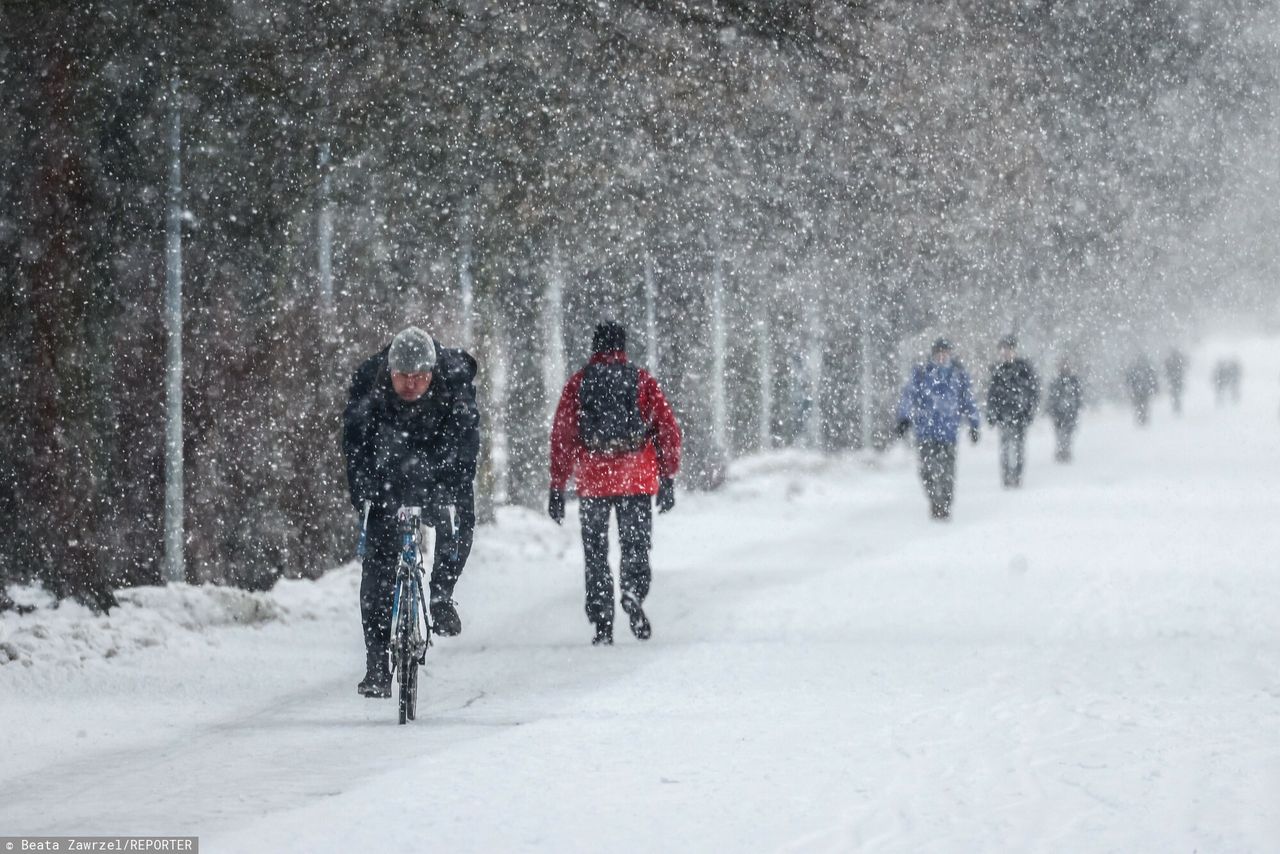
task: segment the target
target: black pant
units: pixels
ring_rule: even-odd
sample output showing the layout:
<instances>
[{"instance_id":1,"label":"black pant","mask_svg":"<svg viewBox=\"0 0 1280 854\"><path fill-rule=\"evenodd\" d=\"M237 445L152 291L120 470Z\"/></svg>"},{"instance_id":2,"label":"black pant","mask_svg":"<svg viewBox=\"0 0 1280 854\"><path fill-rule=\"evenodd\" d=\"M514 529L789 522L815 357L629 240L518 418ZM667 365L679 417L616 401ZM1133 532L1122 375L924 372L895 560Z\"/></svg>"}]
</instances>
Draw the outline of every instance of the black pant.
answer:
<instances>
[{"instance_id":1,"label":"black pant","mask_svg":"<svg viewBox=\"0 0 1280 854\"><path fill-rule=\"evenodd\" d=\"M1020 486L1024 466L1026 425L1022 424L1006 424L1000 426L999 446L1002 478L1004 486Z\"/></svg>"},{"instance_id":2,"label":"black pant","mask_svg":"<svg viewBox=\"0 0 1280 854\"><path fill-rule=\"evenodd\" d=\"M1074 431L1076 426L1074 421L1055 421L1056 451L1055 458L1060 462L1068 462L1071 458L1071 449Z\"/></svg>"},{"instance_id":3,"label":"black pant","mask_svg":"<svg viewBox=\"0 0 1280 854\"><path fill-rule=\"evenodd\" d=\"M614 583L608 560L608 531L610 512L616 511L621 551L620 587L624 595L629 595L639 602L643 602L649 591L651 580L649 557L652 537L652 497L647 494L596 498L583 498L580 502L580 519L585 561L586 611L589 620L594 623L612 623L614 618Z\"/></svg>"},{"instance_id":4,"label":"black pant","mask_svg":"<svg viewBox=\"0 0 1280 854\"><path fill-rule=\"evenodd\" d=\"M1149 397L1134 397L1133 400L1135 411L1135 417L1138 425L1143 426L1147 424L1149 416Z\"/></svg>"},{"instance_id":5,"label":"black pant","mask_svg":"<svg viewBox=\"0 0 1280 854\"><path fill-rule=\"evenodd\" d=\"M919 446L920 476L926 493L930 501L932 516L944 516L949 514L954 495L956 460L956 446L952 443L936 441L920 441Z\"/></svg>"},{"instance_id":6,"label":"black pant","mask_svg":"<svg viewBox=\"0 0 1280 854\"><path fill-rule=\"evenodd\" d=\"M394 510L373 509L369 516L360 592L361 614L366 650L369 655L386 654L390 636L390 620L393 591L402 543ZM436 534L433 565L430 581L431 599L449 599L471 551L475 524L474 494L472 485L468 484L454 494L454 519L451 525L446 507L433 522Z\"/></svg>"}]
</instances>

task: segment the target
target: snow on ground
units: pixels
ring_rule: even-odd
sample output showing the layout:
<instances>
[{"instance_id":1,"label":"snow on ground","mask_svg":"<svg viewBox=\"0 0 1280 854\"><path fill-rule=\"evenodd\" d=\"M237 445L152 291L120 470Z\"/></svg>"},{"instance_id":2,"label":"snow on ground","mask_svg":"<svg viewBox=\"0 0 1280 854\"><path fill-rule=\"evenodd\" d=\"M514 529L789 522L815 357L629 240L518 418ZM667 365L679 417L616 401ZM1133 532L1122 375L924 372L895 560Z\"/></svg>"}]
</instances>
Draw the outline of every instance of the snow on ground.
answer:
<instances>
[{"instance_id":1,"label":"snow on ground","mask_svg":"<svg viewBox=\"0 0 1280 854\"><path fill-rule=\"evenodd\" d=\"M0 785L0 833L199 834L204 852L391 850L1266 852L1280 847L1280 372L1280 340L1202 347L1192 365L1185 416L1175 420L1162 399L1149 429L1139 430L1123 410L1087 411L1073 466L1055 466L1047 424L1033 429L1025 489L999 489L993 436L962 450L954 521L930 522L909 454L901 446L879 461L782 452L741 462L720 494L680 496L676 513L657 518L652 641L592 649L583 613L576 525L559 529L537 514L506 510L497 526L482 531L458 592L466 631L432 650L419 722L399 728L391 701L366 701L353 691L363 669L354 565L262 595L184 587L126 592L126 604L104 620L70 607L0 620ZM1245 358L1244 403L1238 408L1215 408L1207 380L1213 357L1232 350Z\"/></svg>"}]
</instances>

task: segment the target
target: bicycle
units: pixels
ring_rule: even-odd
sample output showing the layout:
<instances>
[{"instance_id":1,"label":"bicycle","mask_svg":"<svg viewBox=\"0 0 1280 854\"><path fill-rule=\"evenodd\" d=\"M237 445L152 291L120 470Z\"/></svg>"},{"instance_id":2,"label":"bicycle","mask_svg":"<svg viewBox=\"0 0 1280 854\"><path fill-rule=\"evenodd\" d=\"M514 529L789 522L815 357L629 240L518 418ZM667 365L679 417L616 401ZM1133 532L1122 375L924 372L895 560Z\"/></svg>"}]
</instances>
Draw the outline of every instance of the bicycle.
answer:
<instances>
[{"instance_id":1,"label":"bicycle","mask_svg":"<svg viewBox=\"0 0 1280 854\"><path fill-rule=\"evenodd\" d=\"M397 519L402 539L401 556L397 568L392 604L390 650L391 670L398 687L398 720L401 725L415 719L418 693L418 668L425 663L426 650L431 646L431 630L427 600L424 594L424 556L434 556L435 529L424 522L422 506L406 506L399 509Z\"/></svg>"}]
</instances>

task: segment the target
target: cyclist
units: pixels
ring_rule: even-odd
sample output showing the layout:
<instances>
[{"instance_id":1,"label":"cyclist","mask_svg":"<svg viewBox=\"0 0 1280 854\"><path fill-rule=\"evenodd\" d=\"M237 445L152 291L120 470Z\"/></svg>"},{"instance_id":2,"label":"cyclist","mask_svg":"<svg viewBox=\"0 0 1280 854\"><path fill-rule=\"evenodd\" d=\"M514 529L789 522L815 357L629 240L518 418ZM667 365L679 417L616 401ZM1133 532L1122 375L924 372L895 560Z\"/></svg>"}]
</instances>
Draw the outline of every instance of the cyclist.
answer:
<instances>
[{"instance_id":1,"label":"cyclist","mask_svg":"<svg viewBox=\"0 0 1280 854\"><path fill-rule=\"evenodd\" d=\"M475 522L474 483L479 445L479 415L474 384L476 361L462 350L442 347L423 329L411 326L398 333L389 345L362 363L353 376L343 420L343 444L351 500L363 517L368 506L360 601L368 670L357 691L367 697L390 697L391 687L388 653L392 593L401 544L395 514L401 505L423 506L425 518L436 527L436 544L431 576L429 609L434 633L451 637L461 632L461 622L451 595L470 552ZM453 506L456 526L449 523L447 508Z\"/></svg>"},{"instance_id":2,"label":"cyclist","mask_svg":"<svg viewBox=\"0 0 1280 854\"><path fill-rule=\"evenodd\" d=\"M605 322L595 329L590 362L565 385L556 411L551 438L551 482L548 513L558 525L565 517L565 489L570 476L576 479L586 571L586 614L595 627L593 645L613 644L614 584L608 561L608 530L610 513L616 513L622 557L620 577L621 601L636 639L648 640L652 628L641 606L652 582L649 558L652 530L652 509L655 493L659 512L667 512L675 505L674 478L680 464L681 434L673 412L654 377L627 360L624 328L617 323Z\"/></svg>"}]
</instances>

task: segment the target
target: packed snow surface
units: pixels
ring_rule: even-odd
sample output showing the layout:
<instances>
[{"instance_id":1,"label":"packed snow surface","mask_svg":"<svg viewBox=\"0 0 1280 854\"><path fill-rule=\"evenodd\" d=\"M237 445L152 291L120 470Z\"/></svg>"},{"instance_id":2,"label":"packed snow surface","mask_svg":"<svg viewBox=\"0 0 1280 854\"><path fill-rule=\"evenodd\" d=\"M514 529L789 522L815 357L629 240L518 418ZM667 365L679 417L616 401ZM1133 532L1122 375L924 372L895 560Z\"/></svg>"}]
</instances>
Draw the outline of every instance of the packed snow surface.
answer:
<instances>
[{"instance_id":1,"label":"packed snow surface","mask_svg":"<svg viewBox=\"0 0 1280 854\"><path fill-rule=\"evenodd\" d=\"M1191 365L1184 415L1176 419L1162 398L1146 430L1119 407L1085 411L1072 466L1054 464L1048 424L1033 428L1025 488L1000 489L994 435L961 449L954 521L931 522L907 447L878 459L785 452L740 461L722 492L680 495L676 512L656 518L651 642L639 644L620 625L615 648L592 648L582 606L581 554L573 510L564 529L529 511L508 510L478 534L474 556L457 590L465 631L431 650L418 722L397 727L394 703L356 696L363 663L353 564L313 582L284 582L268 595L185 587L124 591L122 607L102 619L71 605L0 619L0 834L198 834L202 851L770 851L1263 852L1280 850L1280 340L1256 339L1201 347ZM1214 359L1230 351L1244 359L1243 403L1216 407L1208 380Z\"/></svg>"}]
</instances>

